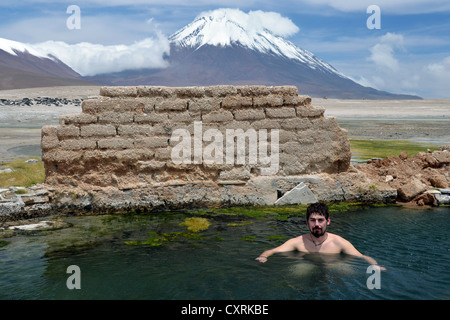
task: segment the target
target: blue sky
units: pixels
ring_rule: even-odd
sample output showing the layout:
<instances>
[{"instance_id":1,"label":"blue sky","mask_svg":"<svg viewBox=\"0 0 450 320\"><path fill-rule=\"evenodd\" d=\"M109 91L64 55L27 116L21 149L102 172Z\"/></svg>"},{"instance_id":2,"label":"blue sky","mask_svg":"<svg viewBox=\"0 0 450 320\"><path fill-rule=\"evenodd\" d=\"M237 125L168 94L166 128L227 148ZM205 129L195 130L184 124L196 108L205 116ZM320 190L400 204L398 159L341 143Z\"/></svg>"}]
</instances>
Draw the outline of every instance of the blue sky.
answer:
<instances>
[{"instance_id":1,"label":"blue sky","mask_svg":"<svg viewBox=\"0 0 450 320\"><path fill-rule=\"evenodd\" d=\"M80 43L91 44L70 51L76 53L79 61L88 61L82 56L87 50L107 53L125 47L132 47L135 51L147 55L150 51L154 59L142 62L157 65L162 63L159 58L167 49L167 37L195 19L201 12L222 8L237 8L245 12L259 10L278 13L295 24L300 30L287 38L294 44L313 53L359 83L392 92L417 94L425 98L450 98L450 10L450 0L348 0L249 1L195 0L188 1L152 0L85 0L2 0L0 4L1 19L0 24L0 37L30 44L52 44L48 41L67 44L67 48ZM81 10L81 28L77 30L67 29L66 22L70 15L66 11L70 5L77 5ZM368 5L377 5L381 11L381 29L367 29L366 22L371 15L366 12ZM86 63L86 68L95 69L95 65Z\"/></svg>"}]
</instances>

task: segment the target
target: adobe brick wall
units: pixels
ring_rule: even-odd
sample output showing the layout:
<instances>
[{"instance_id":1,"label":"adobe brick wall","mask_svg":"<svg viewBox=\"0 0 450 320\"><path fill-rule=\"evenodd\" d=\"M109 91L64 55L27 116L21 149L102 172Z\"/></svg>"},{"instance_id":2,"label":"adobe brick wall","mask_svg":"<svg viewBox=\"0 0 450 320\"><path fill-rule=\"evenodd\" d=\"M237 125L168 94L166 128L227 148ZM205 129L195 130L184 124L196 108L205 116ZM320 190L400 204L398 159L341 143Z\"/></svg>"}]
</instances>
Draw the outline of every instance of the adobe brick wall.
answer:
<instances>
[{"instance_id":1,"label":"adobe brick wall","mask_svg":"<svg viewBox=\"0 0 450 320\"><path fill-rule=\"evenodd\" d=\"M43 126L41 143L46 173L46 184L58 188L76 187L87 190L98 190L109 187L123 190L184 185L204 185L217 190L232 186L235 193L241 187L249 187L253 180L261 176L265 165L260 163L252 164L248 161L243 164L217 163L185 163L177 164L173 161L172 152L179 142L172 139L176 129L186 129L194 137L195 123L201 123L203 134L209 129L218 129L225 138L227 129L257 130L267 129L269 151L273 132L278 129L279 151L278 171L271 177L286 177L318 173L336 173L346 171L350 164L350 145L345 131L339 127L335 118L324 116L325 108L312 106L310 97L299 95L296 87L235 86L183 87L178 88L141 86L136 87L101 87L99 98L85 100L82 105L82 113L61 116L59 126ZM212 142L202 141L202 148L208 147ZM248 159L250 146L246 146L245 153ZM235 150L235 161L239 150Z\"/></svg>"}]
</instances>

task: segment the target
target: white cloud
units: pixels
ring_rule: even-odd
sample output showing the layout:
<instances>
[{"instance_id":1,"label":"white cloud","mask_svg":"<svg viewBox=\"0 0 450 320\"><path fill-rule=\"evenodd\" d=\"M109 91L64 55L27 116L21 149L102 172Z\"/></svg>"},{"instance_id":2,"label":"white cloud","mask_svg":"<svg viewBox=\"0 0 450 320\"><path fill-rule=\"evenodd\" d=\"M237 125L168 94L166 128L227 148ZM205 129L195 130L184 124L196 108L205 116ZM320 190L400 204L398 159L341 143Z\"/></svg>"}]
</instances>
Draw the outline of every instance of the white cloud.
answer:
<instances>
[{"instance_id":1,"label":"white cloud","mask_svg":"<svg viewBox=\"0 0 450 320\"><path fill-rule=\"evenodd\" d=\"M406 51L404 44L412 43L412 38L397 34L386 34L378 39L377 43L370 47L370 55L365 62L363 59L353 61L353 63L346 62L339 65L338 69L345 74L349 75L353 80L363 85L390 92L418 95L427 99L450 99L450 94L448 90L448 85L450 82L450 56L440 56L440 59L434 54L411 54ZM372 61L372 65L367 65L367 60Z\"/></svg>"},{"instance_id":2,"label":"white cloud","mask_svg":"<svg viewBox=\"0 0 450 320\"><path fill-rule=\"evenodd\" d=\"M442 76L446 75L450 73L450 56L445 58L440 62L438 63L433 63L426 66L426 71L436 76Z\"/></svg>"},{"instance_id":3,"label":"white cloud","mask_svg":"<svg viewBox=\"0 0 450 320\"><path fill-rule=\"evenodd\" d=\"M248 22L247 28L253 28L257 31L261 31L265 29L269 30L275 35L286 37L290 36L298 32L299 28L288 18L282 16L278 13L274 12L264 12L259 10L257 11L251 11L248 13L247 24Z\"/></svg>"},{"instance_id":4,"label":"white cloud","mask_svg":"<svg viewBox=\"0 0 450 320\"><path fill-rule=\"evenodd\" d=\"M276 35L286 37L290 36L298 32L299 28L288 18L284 17L278 13L274 12L266 12L259 10L246 13L238 9L223 8L210 11L203 12L196 17L196 19L203 17L214 17L218 22L222 19L226 19L231 21L235 21L246 30L254 34L263 32L265 29Z\"/></svg>"},{"instance_id":5,"label":"white cloud","mask_svg":"<svg viewBox=\"0 0 450 320\"><path fill-rule=\"evenodd\" d=\"M376 44L370 49L371 55L368 59L372 61L378 66L384 67L389 69L393 71L398 71L399 67L399 62L394 56L394 51L397 49L404 49L403 44L403 36L398 34L388 33L380 38L380 42Z\"/></svg>"},{"instance_id":6,"label":"white cloud","mask_svg":"<svg viewBox=\"0 0 450 320\"><path fill-rule=\"evenodd\" d=\"M123 70L146 68L162 68L167 67L167 63L163 58L164 54L169 54L170 50L170 45L168 39L161 35L156 38L147 38L130 45L110 45L94 44L85 42L74 44L70 44L60 41L48 41L32 45L32 47L42 52L46 52L55 56L83 76L90 76L98 74L125 71Z\"/></svg>"},{"instance_id":7,"label":"white cloud","mask_svg":"<svg viewBox=\"0 0 450 320\"><path fill-rule=\"evenodd\" d=\"M428 64L422 67L423 73L422 71L421 80L419 86L428 91L434 93L433 98L443 98L450 99L449 91L450 75L450 56L448 56L436 63Z\"/></svg>"}]
</instances>

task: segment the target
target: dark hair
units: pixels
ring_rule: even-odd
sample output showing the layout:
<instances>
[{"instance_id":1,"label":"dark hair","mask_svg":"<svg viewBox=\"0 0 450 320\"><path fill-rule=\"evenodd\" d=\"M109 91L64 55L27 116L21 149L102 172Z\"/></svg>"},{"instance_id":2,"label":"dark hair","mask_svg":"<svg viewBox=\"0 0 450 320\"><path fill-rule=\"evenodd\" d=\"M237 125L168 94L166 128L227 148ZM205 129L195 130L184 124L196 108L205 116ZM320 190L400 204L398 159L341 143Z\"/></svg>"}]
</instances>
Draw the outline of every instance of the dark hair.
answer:
<instances>
[{"instance_id":1,"label":"dark hair","mask_svg":"<svg viewBox=\"0 0 450 320\"><path fill-rule=\"evenodd\" d=\"M324 216L326 220L327 219L329 218L329 213L327 205L322 203L314 203L310 205L307 207L306 218L307 222L309 218L312 213L315 213Z\"/></svg>"}]
</instances>

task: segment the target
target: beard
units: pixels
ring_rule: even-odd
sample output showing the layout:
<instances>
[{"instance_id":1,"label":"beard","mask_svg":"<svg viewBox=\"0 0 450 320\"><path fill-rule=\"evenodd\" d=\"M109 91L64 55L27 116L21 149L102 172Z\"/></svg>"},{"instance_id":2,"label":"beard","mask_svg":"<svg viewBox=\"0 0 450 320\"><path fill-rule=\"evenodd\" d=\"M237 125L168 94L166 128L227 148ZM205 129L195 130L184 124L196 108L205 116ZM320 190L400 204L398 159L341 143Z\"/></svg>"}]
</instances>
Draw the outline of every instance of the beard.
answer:
<instances>
[{"instance_id":1,"label":"beard","mask_svg":"<svg viewBox=\"0 0 450 320\"><path fill-rule=\"evenodd\" d=\"M318 238L324 235L326 231L326 229L327 228L323 229L317 227L311 230L311 234L315 237Z\"/></svg>"}]
</instances>

